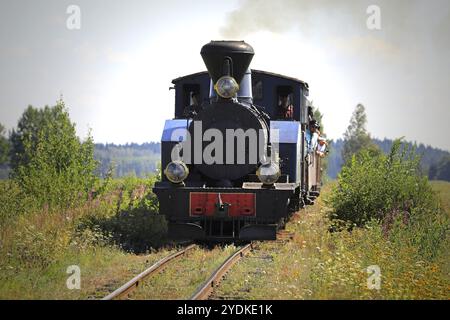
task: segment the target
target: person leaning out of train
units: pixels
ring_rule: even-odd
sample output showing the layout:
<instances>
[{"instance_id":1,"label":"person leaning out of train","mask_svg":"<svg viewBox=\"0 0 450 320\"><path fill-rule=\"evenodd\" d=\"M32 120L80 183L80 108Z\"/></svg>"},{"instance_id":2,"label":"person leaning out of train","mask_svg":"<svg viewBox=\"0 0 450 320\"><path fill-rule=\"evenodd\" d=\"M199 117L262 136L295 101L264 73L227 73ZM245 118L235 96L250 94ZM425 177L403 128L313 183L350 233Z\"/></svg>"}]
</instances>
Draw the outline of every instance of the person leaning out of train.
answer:
<instances>
[{"instance_id":1,"label":"person leaning out of train","mask_svg":"<svg viewBox=\"0 0 450 320\"><path fill-rule=\"evenodd\" d=\"M318 140L318 144L316 152L320 157L324 157L326 154L326 148L328 144L327 143L326 138L322 137L319 137Z\"/></svg>"},{"instance_id":2,"label":"person leaning out of train","mask_svg":"<svg viewBox=\"0 0 450 320\"><path fill-rule=\"evenodd\" d=\"M308 153L312 150L311 147L311 143L312 135L315 130L315 125L316 121L313 119L309 121L309 125L306 129L305 134L306 145L307 147Z\"/></svg>"},{"instance_id":3,"label":"person leaning out of train","mask_svg":"<svg viewBox=\"0 0 450 320\"><path fill-rule=\"evenodd\" d=\"M277 113L277 119L285 120L289 120L293 119L293 106L290 101L289 95L281 95L279 101L279 103Z\"/></svg>"},{"instance_id":4,"label":"person leaning out of train","mask_svg":"<svg viewBox=\"0 0 450 320\"><path fill-rule=\"evenodd\" d=\"M310 122L310 125L311 139L309 151L312 153L313 152L317 149L318 141L320 134L320 127L316 120L314 120Z\"/></svg>"}]
</instances>

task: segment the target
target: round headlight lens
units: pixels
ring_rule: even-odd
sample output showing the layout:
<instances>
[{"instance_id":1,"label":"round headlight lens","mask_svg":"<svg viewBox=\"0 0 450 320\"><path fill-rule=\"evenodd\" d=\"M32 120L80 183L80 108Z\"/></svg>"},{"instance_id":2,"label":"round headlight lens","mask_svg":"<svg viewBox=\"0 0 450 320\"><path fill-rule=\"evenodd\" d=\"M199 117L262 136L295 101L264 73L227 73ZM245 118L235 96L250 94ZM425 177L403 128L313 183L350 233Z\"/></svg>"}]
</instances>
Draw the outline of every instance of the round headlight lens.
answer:
<instances>
[{"instance_id":1,"label":"round headlight lens","mask_svg":"<svg viewBox=\"0 0 450 320\"><path fill-rule=\"evenodd\" d=\"M176 184L183 182L187 177L189 173L189 170L185 163L181 161L174 161L169 163L164 171L164 173L169 181L173 183L178 183Z\"/></svg>"},{"instance_id":2,"label":"round headlight lens","mask_svg":"<svg viewBox=\"0 0 450 320\"><path fill-rule=\"evenodd\" d=\"M256 173L259 179L263 184L270 185L275 183L281 175L279 167L276 163L272 162L270 163L261 165L258 169Z\"/></svg>"},{"instance_id":3,"label":"round headlight lens","mask_svg":"<svg viewBox=\"0 0 450 320\"><path fill-rule=\"evenodd\" d=\"M233 77L229 76L222 76L216 83L214 87L215 91L216 90L217 94L223 98L227 98L227 99L231 98L235 96L239 90L239 85Z\"/></svg>"}]
</instances>

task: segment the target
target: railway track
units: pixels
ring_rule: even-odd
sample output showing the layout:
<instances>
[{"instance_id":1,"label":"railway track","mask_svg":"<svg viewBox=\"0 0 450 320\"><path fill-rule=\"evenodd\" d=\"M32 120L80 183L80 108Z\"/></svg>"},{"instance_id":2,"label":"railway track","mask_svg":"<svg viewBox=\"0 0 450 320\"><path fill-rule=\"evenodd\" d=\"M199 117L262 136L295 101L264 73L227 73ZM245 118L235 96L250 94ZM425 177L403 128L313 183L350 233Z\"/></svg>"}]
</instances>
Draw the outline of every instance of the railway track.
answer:
<instances>
[{"instance_id":1,"label":"railway track","mask_svg":"<svg viewBox=\"0 0 450 320\"><path fill-rule=\"evenodd\" d=\"M174 253L160 260L144 271L102 299L103 300L113 300L125 298L133 291L138 288L141 283L147 278L155 274L165 268L168 263L180 257L184 256L187 252L196 247L196 245L191 245L181 250ZM208 298L213 293L214 289L221 281L226 273L242 258L254 247L251 243L240 248L227 258L213 273L196 291L192 296L190 300L203 300Z\"/></svg>"},{"instance_id":2,"label":"railway track","mask_svg":"<svg viewBox=\"0 0 450 320\"><path fill-rule=\"evenodd\" d=\"M228 257L194 293L190 298L192 300L206 300L212 295L215 289L220 283L229 270L240 260L245 256L255 247L254 243L250 243L241 247ZM162 270L167 266L169 262L173 261L180 257L184 256L188 252L197 246L192 244L187 247L160 260L144 271L102 299L103 300L109 300L120 299L128 296L133 291L147 278ZM282 242L289 241L293 238L293 233L285 231L280 231L277 235L277 242Z\"/></svg>"},{"instance_id":3,"label":"railway track","mask_svg":"<svg viewBox=\"0 0 450 320\"><path fill-rule=\"evenodd\" d=\"M138 287L141 282L150 276L160 271L166 267L168 263L184 255L189 251L196 247L194 243L185 248L166 257L160 260L144 271L108 295L101 300L110 300L119 299L127 296L134 290Z\"/></svg>"},{"instance_id":4,"label":"railway track","mask_svg":"<svg viewBox=\"0 0 450 320\"><path fill-rule=\"evenodd\" d=\"M191 297L190 300L204 300L208 299L213 292L215 287L219 284L227 272L241 259L248 253L250 252L253 247L252 243L251 243L244 246L235 252L228 258L224 261L220 267L212 274L208 280L203 283Z\"/></svg>"}]
</instances>

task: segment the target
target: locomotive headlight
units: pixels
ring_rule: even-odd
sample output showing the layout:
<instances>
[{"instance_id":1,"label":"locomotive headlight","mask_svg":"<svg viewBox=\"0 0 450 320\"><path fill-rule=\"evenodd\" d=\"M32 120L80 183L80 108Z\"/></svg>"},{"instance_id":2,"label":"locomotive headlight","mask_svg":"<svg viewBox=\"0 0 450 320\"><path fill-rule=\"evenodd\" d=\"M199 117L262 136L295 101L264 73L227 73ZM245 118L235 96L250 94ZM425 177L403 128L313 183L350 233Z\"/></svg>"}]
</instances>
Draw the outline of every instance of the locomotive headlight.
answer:
<instances>
[{"instance_id":1,"label":"locomotive headlight","mask_svg":"<svg viewBox=\"0 0 450 320\"><path fill-rule=\"evenodd\" d=\"M281 175L279 165L273 162L269 162L271 163L264 164L259 167L256 173L259 179L263 184L270 185L275 183Z\"/></svg>"},{"instance_id":2,"label":"locomotive headlight","mask_svg":"<svg viewBox=\"0 0 450 320\"><path fill-rule=\"evenodd\" d=\"M214 88L218 95L222 97L222 98L226 98L228 99L234 97L239 90L239 85L233 77L229 76L224 76L220 78L219 79L214 86Z\"/></svg>"},{"instance_id":3,"label":"locomotive headlight","mask_svg":"<svg viewBox=\"0 0 450 320\"><path fill-rule=\"evenodd\" d=\"M170 162L166 167L164 171L164 173L169 181L177 184L183 182L187 177L189 173L189 170L185 163L181 162L183 161L175 160L177 161Z\"/></svg>"}]
</instances>

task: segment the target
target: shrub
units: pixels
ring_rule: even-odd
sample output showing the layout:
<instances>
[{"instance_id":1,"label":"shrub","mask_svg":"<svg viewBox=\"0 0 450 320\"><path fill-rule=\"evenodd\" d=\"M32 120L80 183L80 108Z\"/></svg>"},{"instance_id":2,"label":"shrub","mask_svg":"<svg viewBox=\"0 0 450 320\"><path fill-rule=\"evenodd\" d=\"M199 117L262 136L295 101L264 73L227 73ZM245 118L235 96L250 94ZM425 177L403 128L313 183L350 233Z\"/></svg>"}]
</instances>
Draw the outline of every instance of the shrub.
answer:
<instances>
[{"instance_id":1,"label":"shrub","mask_svg":"<svg viewBox=\"0 0 450 320\"><path fill-rule=\"evenodd\" d=\"M328 200L332 208L330 215L335 230L344 225L349 229L365 226L370 222L380 225L384 235L390 242L399 247L406 246L416 249L417 256L422 258L431 259L441 254L448 239L446 235L449 228L449 220L444 211L440 209L438 200L427 179L421 174L419 157L415 154L415 150L406 148L397 139L388 155L381 154L368 150L364 150L354 156L348 164L344 166L338 178L338 182Z\"/></svg>"},{"instance_id":2,"label":"shrub","mask_svg":"<svg viewBox=\"0 0 450 320\"><path fill-rule=\"evenodd\" d=\"M5 225L10 222L16 217L25 212L29 212L33 211L37 209L34 199L24 194L17 183L11 180L0 181L0 226Z\"/></svg>"},{"instance_id":3,"label":"shrub","mask_svg":"<svg viewBox=\"0 0 450 320\"><path fill-rule=\"evenodd\" d=\"M110 233L114 242L127 251L140 252L144 252L153 248L159 247L164 244L167 231L167 225L164 216L159 215L154 211L150 209L155 199L152 197L143 199L138 205L121 211L111 219L106 220L100 223L100 227L108 233Z\"/></svg>"},{"instance_id":4,"label":"shrub","mask_svg":"<svg viewBox=\"0 0 450 320\"><path fill-rule=\"evenodd\" d=\"M59 101L56 106L42 109L36 109L30 106L24 113L18 124L18 129L11 134L12 152L11 162L13 170L13 178L18 184L24 193L33 197L40 206L46 205L52 208L64 208L73 207L86 199L96 182L94 172L97 164L94 160L93 155L94 144L90 135L83 143L76 135L75 126L70 120L68 112L63 102Z\"/></svg>"},{"instance_id":5,"label":"shrub","mask_svg":"<svg viewBox=\"0 0 450 320\"><path fill-rule=\"evenodd\" d=\"M338 183L329 200L333 210L331 218L351 223L357 226L362 226L373 218L380 221L395 212L404 215L406 220L411 215L413 209L427 210L433 208L437 202L426 177L421 175L419 164L420 160L413 149L408 149L402 146L401 141L397 140L393 145L390 154L385 155L370 149L365 149L352 157L351 161L344 166L338 177Z\"/></svg>"},{"instance_id":6,"label":"shrub","mask_svg":"<svg viewBox=\"0 0 450 320\"><path fill-rule=\"evenodd\" d=\"M151 191L156 177L151 177L145 180L132 176L121 179L114 180L113 190L118 190L118 198L115 203L116 209L112 215L90 215L78 225L78 234L84 233L86 229L96 230L100 230L115 244L128 251L137 252L144 252L153 248L159 247L166 243L167 225L164 216L158 214L158 204L156 196Z\"/></svg>"}]
</instances>

